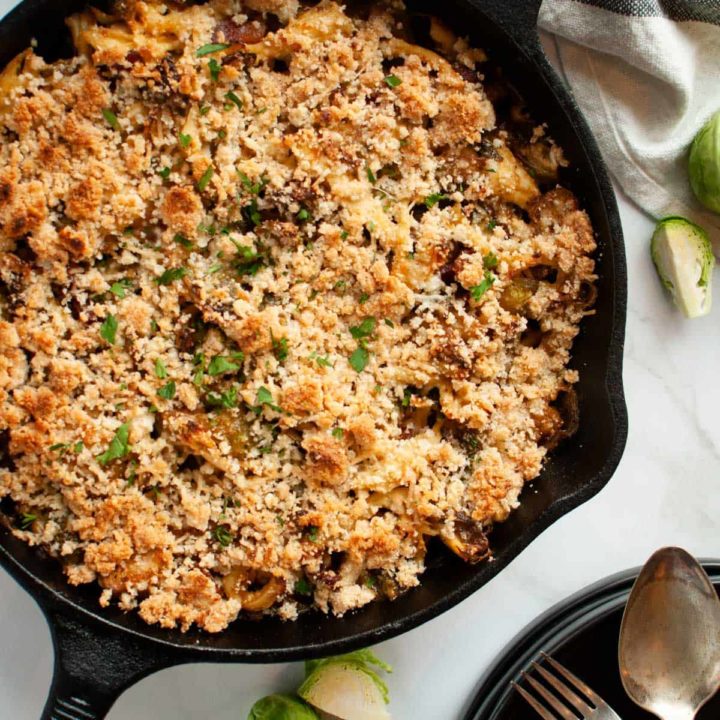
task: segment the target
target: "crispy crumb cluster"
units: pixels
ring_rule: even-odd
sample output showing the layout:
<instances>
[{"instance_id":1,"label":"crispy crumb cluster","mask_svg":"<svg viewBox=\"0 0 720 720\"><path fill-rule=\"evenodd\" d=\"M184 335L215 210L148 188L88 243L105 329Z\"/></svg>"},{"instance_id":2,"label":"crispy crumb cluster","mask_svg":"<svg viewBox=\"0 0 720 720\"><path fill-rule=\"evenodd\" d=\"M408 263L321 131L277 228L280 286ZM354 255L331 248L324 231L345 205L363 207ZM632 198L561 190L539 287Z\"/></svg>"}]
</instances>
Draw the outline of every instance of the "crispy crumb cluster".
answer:
<instances>
[{"instance_id":1,"label":"crispy crumb cluster","mask_svg":"<svg viewBox=\"0 0 720 720\"><path fill-rule=\"evenodd\" d=\"M215 0L181 7L129 0L115 16L91 10L68 19L78 56L48 64L28 49L0 74L0 497L15 534L61 559L71 584L99 582L102 605L114 602L161 626L221 631L242 611L293 618L307 606L338 614L417 585L429 537L436 536L470 563L488 557L487 531L516 507L523 484L537 476L547 450L572 429L574 372L567 367L572 340L593 299L593 237L588 219L570 192L556 185L563 154L487 74L487 57L432 19L419 39L402 7L379 5L353 13L328 0L308 9L294 0Z\"/></svg>"}]
</instances>

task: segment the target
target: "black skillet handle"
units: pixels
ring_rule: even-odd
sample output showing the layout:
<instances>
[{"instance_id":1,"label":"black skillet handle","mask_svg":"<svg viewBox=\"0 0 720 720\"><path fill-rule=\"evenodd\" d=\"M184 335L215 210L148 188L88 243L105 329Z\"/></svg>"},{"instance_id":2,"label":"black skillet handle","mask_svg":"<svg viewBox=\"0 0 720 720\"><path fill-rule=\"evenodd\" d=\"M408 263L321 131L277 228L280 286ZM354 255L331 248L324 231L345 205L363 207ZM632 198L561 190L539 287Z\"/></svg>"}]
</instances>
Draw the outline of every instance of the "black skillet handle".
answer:
<instances>
[{"instance_id":1,"label":"black skillet handle","mask_svg":"<svg viewBox=\"0 0 720 720\"><path fill-rule=\"evenodd\" d=\"M536 58L540 56L544 57L539 40L537 28L537 20L542 0L483 0L479 4L483 11L505 29L508 33L527 54Z\"/></svg>"},{"instance_id":2,"label":"black skillet handle","mask_svg":"<svg viewBox=\"0 0 720 720\"><path fill-rule=\"evenodd\" d=\"M178 663L163 656L158 648L127 634L121 634L107 626L93 627L70 617L64 613L51 610L46 612L52 634L55 653L54 675L48 699L40 720L98 720L104 718L120 694L129 686L143 677L158 670Z\"/></svg>"}]
</instances>

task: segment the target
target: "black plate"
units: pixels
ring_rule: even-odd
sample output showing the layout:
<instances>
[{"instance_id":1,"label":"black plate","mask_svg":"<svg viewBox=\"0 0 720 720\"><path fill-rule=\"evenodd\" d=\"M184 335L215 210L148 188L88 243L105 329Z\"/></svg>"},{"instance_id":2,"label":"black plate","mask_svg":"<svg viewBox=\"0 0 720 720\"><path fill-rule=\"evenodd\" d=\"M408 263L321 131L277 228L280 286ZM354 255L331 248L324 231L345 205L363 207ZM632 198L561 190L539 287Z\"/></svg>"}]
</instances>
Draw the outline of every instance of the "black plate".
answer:
<instances>
[{"instance_id":1,"label":"black plate","mask_svg":"<svg viewBox=\"0 0 720 720\"><path fill-rule=\"evenodd\" d=\"M531 720L538 716L510 685L537 659L540 652L546 652L564 665L592 688L625 720L658 720L655 716L637 707L624 692L619 674L617 657L619 632L623 613L630 591L639 571L635 569L611 576L587 588L556 606L524 629L507 647L482 680L463 720ZM695 720L717 720L720 716L720 692L705 705ZM703 565L720 596L720 560L703 561Z\"/></svg>"},{"instance_id":2,"label":"black plate","mask_svg":"<svg viewBox=\"0 0 720 720\"><path fill-rule=\"evenodd\" d=\"M494 577L552 522L594 496L609 480L622 455L627 434L627 418L622 386L622 363L627 291L623 239L615 198L603 160L586 123L564 84L549 66L537 38L536 19L541 0L446 0L440 6L433 0L407 0L412 10L432 11L484 49L524 97L535 120L546 123L572 163L563 183L574 191L591 217L597 239L598 298L594 314L585 319L573 349L573 366L581 372L577 387L581 419L579 432L552 454L537 481L523 492L520 507L490 535L495 561L470 566L443 550L428 554L428 567L420 586L391 603L375 603L340 619L309 612L290 624L271 618L258 622L242 618L223 633L211 636L194 630L184 634L144 624L136 614L98 606L98 587L69 587L58 565L0 528L0 563L34 596L50 621L56 652L56 671L45 717L52 717L56 706L67 716L78 697L100 717L124 688L155 669L188 662L276 662L332 654L375 643L411 629L452 607ZM49 59L69 52L63 18L83 7L85 0L26 0L0 23L0 67L37 37L39 53Z\"/></svg>"}]
</instances>

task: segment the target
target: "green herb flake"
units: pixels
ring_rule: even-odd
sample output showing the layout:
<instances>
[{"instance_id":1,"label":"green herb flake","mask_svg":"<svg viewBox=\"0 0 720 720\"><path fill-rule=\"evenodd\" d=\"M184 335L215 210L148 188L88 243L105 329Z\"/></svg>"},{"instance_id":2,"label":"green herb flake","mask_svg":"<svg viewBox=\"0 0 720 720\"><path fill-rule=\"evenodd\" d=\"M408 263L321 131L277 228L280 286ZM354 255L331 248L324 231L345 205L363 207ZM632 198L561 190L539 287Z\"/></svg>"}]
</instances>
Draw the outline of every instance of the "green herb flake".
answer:
<instances>
[{"instance_id":1,"label":"green herb flake","mask_svg":"<svg viewBox=\"0 0 720 720\"><path fill-rule=\"evenodd\" d=\"M318 366L326 368L330 367L334 367L333 363L330 361L329 356L319 356L315 350L309 357L310 360L314 360L318 365Z\"/></svg>"},{"instance_id":2,"label":"green herb flake","mask_svg":"<svg viewBox=\"0 0 720 720\"><path fill-rule=\"evenodd\" d=\"M83 441L79 441L74 444L72 449L74 454L78 454L83 450L84 446L84 445Z\"/></svg>"},{"instance_id":3,"label":"green herb flake","mask_svg":"<svg viewBox=\"0 0 720 720\"><path fill-rule=\"evenodd\" d=\"M370 166L366 166L366 171L367 177L370 183L374 185L377 183L377 178L374 173Z\"/></svg>"},{"instance_id":4,"label":"green herb flake","mask_svg":"<svg viewBox=\"0 0 720 720\"><path fill-rule=\"evenodd\" d=\"M201 177L197 184L198 191L203 192L206 188L212 177L213 173L213 166L209 165Z\"/></svg>"},{"instance_id":5,"label":"green herb flake","mask_svg":"<svg viewBox=\"0 0 720 720\"><path fill-rule=\"evenodd\" d=\"M298 212L296 216L299 221L303 222L308 221L311 217L311 215L309 211L305 208L301 208Z\"/></svg>"},{"instance_id":6,"label":"green herb flake","mask_svg":"<svg viewBox=\"0 0 720 720\"><path fill-rule=\"evenodd\" d=\"M359 340L369 337L375 329L376 325L376 319L373 317L367 317L357 326L350 326L350 333L354 339Z\"/></svg>"},{"instance_id":7,"label":"green herb flake","mask_svg":"<svg viewBox=\"0 0 720 720\"><path fill-rule=\"evenodd\" d=\"M202 57L214 53L222 51L230 47L230 45L226 43L209 43L200 47L196 52L196 57Z\"/></svg>"},{"instance_id":8,"label":"green herb flake","mask_svg":"<svg viewBox=\"0 0 720 720\"><path fill-rule=\"evenodd\" d=\"M491 252L484 256L483 261L483 265L484 269L489 270L495 269L499 263L497 256Z\"/></svg>"},{"instance_id":9,"label":"green herb flake","mask_svg":"<svg viewBox=\"0 0 720 720\"><path fill-rule=\"evenodd\" d=\"M230 545L234 538L226 526L222 525L217 525L213 531L213 535L215 539L219 542L221 546L226 547Z\"/></svg>"},{"instance_id":10,"label":"green herb flake","mask_svg":"<svg viewBox=\"0 0 720 720\"><path fill-rule=\"evenodd\" d=\"M384 77L384 82L391 88L395 88L399 86L402 82L400 78L393 74Z\"/></svg>"},{"instance_id":11,"label":"green herb flake","mask_svg":"<svg viewBox=\"0 0 720 720\"><path fill-rule=\"evenodd\" d=\"M102 113L103 117L113 130L119 131L121 128L117 117L114 112L107 108L103 108Z\"/></svg>"},{"instance_id":12,"label":"green herb flake","mask_svg":"<svg viewBox=\"0 0 720 720\"><path fill-rule=\"evenodd\" d=\"M114 345L116 341L116 335L118 327L118 322L116 317L109 313L100 327L100 335L102 339L106 340L109 344Z\"/></svg>"},{"instance_id":13,"label":"green herb flake","mask_svg":"<svg viewBox=\"0 0 720 720\"><path fill-rule=\"evenodd\" d=\"M216 263L209 267L208 269L208 274L214 274L220 271L223 267L221 263Z\"/></svg>"},{"instance_id":14,"label":"green herb flake","mask_svg":"<svg viewBox=\"0 0 720 720\"><path fill-rule=\"evenodd\" d=\"M429 210L431 208L439 202L448 198L448 196L444 194L440 193L434 193L429 195L425 198L424 203Z\"/></svg>"},{"instance_id":15,"label":"green herb flake","mask_svg":"<svg viewBox=\"0 0 720 720\"><path fill-rule=\"evenodd\" d=\"M392 320L388 318L385 318L384 321L385 325L386 325L389 327L394 328L394 324Z\"/></svg>"},{"instance_id":16,"label":"green herb flake","mask_svg":"<svg viewBox=\"0 0 720 720\"><path fill-rule=\"evenodd\" d=\"M360 346L353 351L349 358L349 363L354 370L359 373L363 371L369 362L369 351L364 347Z\"/></svg>"},{"instance_id":17,"label":"green herb flake","mask_svg":"<svg viewBox=\"0 0 720 720\"><path fill-rule=\"evenodd\" d=\"M150 324L150 328L153 333L157 332L159 328L159 326L156 320L155 319L151 319Z\"/></svg>"},{"instance_id":18,"label":"green herb flake","mask_svg":"<svg viewBox=\"0 0 720 720\"><path fill-rule=\"evenodd\" d=\"M193 243L189 240L182 234L178 233L173 237L173 241L178 244L187 249L192 247Z\"/></svg>"},{"instance_id":19,"label":"green herb flake","mask_svg":"<svg viewBox=\"0 0 720 720\"><path fill-rule=\"evenodd\" d=\"M313 594L313 588L306 578L301 578L295 582L294 587L294 592L299 595L305 596L309 596Z\"/></svg>"},{"instance_id":20,"label":"green herb flake","mask_svg":"<svg viewBox=\"0 0 720 720\"><path fill-rule=\"evenodd\" d=\"M344 436L344 431L341 427L336 427L331 431L331 435L335 438L338 439L342 439Z\"/></svg>"},{"instance_id":21,"label":"green herb flake","mask_svg":"<svg viewBox=\"0 0 720 720\"><path fill-rule=\"evenodd\" d=\"M258 390L256 398L256 406L253 408L257 415L262 411L263 406L266 406L272 410L281 413L282 409L273 403L273 398L271 392L266 387L262 386Z\"/></svg>"},{"instance_id":22,"label":"green herb flake","mask_svg":"<svg viewBox=\"0 0 720 720\"><path fill-rule=\"evenodd\" d=\"M470 288L470 290L472 297L475 301L479 301L495 282L495 278L493 274L486 270L483 280L477 285Z\"/></svg>"},{"instance_id":23,"label":"green herb flake","mask_svg":"<svg viewBox=\"0 0 720 720\"><path fill-rule=\"evenodd\" d=\"M199 114L202 116L206 115L211 110L211 106L207 105L199 107Z\"/></svg>"},{"instance_id":24,"label":"green herb flake","mask_svg":"<svg viewBox=\"0 0 720 720\"><path fill-rule=\"evenodd\" d=\"M113 283L112 284L109 289L111 293L117 296L118 298L123 299L126 295L127 290L132 287L132 282L128 279L124 278L120 280Z\"/></svg>"},{"instance_id":25,"label":"green herb flake","mask_svg":"<svg viewBox=\"0 0 720 720\"><path fill-rule=\"evenodd\" d=\"M367 302L369 298L369 294L364 292L360 294L360 296L358 301L361 305L366 303Z\"/></svg>"},{"instance_id":26,"label":"green herb flake","mask_svg":"<svg viewBox=\"0 0 720 720\"><path fill-rule=\"evenodd\" d=\"M234 92L230 91L225 94L225 98L235 105L241 111L243 106L242 102Z\"/></svg>"},{"instance_id":27,"label":"green herb flake","mask_svg":"<svg viewBox=\"0 0 720 720\"><path fill-rule=\"evenodd\" d=\"M208 61L208 67L210 76L213 82L217 82L219 78L220 73L222 66L213 58Z\"/></svg>"},{"instance_id":28,"label":"green herb flake","mask_svg":"<svg viewBox=\"0 0 720 720\"><path fill-rule=\"evenodd\" d=\"M306 528L306 532L308 539L312 542L317 542L319 538L319 527L311 525Z\"/></svg>"},{"instance_id":29,"label":"green herb flake","mask_svg":"<svg viewBox=\"0 0 720 720\"><path fill-rule=\"evenodd\" d=\"M242 208L242 216L254 227L258 225L262 222L262 217L258 208L257 200L253 198L249 205Z\"/></svg>"},{"instance_id":30,"label":"green herb flake","mask_svg":"<svg viewBox=\"0 0 720 720\"><path fill-rule=\"evenodd\" d=\"M492 232L497 225L498 223L493 219L492 219L488 222L486 227L488 231Z\"/></svg>"},{"instance_id":31,"label":"green herb flake","mask_svg":"<svg viewBox=\"0 0 720 720\"><path fill-rule=\"evenodd\" d=\"M205 396L205 401L209 407L218 409L220 408L231 409L237 407L237 387L233 387L223 393L210 392Z\"/></svg>"},{"instance_id":32,"label":"green herb flake","mask_svg":"<svg viewBox=\"0 0 720 720\"><path fill-rule=\"evenodd\" d=\"M130 453L130 447L128 442L129 438L130 424L125 422L117 430L107 450L96 457L100 465L104 466L113 460L124 457Z\"/></svg>"},{"instance_id":33,"label":"green herb flake","mask_svg":"<svg viewBox=\"0 0 720 720\"><path fill-rule=\"evenodd\" d=\"M155 374L157 378L161 379L165 379L167 376L167 371L165 366L161 358L157 358L155 362Z\"/></svg>"},{"instance_id":34,"label":"green herb flake","mask_svg":"<svg viewBox=\"0 0 720 720\"><path fill-rule=\"evenodd\" d=\"M49 450L53 452L60 452L60 455L63 455L66 450L68 449L69 445L68 443L57 443L50 446Z\"/></svg>"},{"instance_id":35,"label":"green herb flake","mask_svg":"<svg viewBox=\"0 0 720 720\"><path fill-rule=\"evenodd\" d=\"M171 400L175 397L176 391L176 385L174 381L169 381L157 391L157 396L163 399L167 400Z\"/></svg>"},{"instance_id":36,"label":"green herb flake","mask_svg":"<svg viewBox=\"0 0 720 720\"><path fill-rule=\"evenodd\" d=\"M166 166L160 170L157 171L158 175L160 175L164 180L168 179L171 173L171 168L167 166Z\"/></svg>"},{"instance_id":37,"label":"green herb flake","mask_svg":"<svg viewBox=\"0 0 720 720\"><path fill-rule=\"evenodd\" d=\"M188 134L180 133L178 137L178 141L182 148L188 148L192 141L192 137Z\"/></svg>"},{"instance_id":38,"label":"green herb flake","mask_svg":"<svg viewBox=\"0 0 720 720\"><path fill-rule=\"evenodd\" d=\"M343 240L347 239L349 236L349 235L348 231L344 230L343 230L340 235L340 238Z\"/></svg>"},{"instance_id":39,"label":"green herb flake","mask_svg":"<svg viewBox=\"0 0 720 720\"><path fill-rule=\"evenodd\" d=\"M32 525L38 518L37 514L31 513L23 513L21 517L19 525L21 530L28 530Z\"/></svg>"},{"instance_id":40,"label":"green herb flake","mask_svg":"<svg viewBox=\"0 0 720 720\"><path fill-rule=\"evenodd\" d=\"M188 271L185 267L180 267L176 268L170 268L164 271L160 276L155 279L155 282L159 285L165 286L169 285L175 281L181 279L186 276Z\"/></svg>"},{"instance_id":41,"label":"green herb flake","mask_svg":"<svg viewBox=\"0 0 720 720\"><path fill-rule=\"evenodd\" d=\"M217 355L210 360L207 371L209 375L215 377L215 376L230 372L236 372L240 369L240 365L233 362L227 356ZM242 361L242 357L237 359Z\"/></svg>"},{"instance_id":42,"label":"green herb flake","mask_svg":"<svg viewBox=\"0 0 720 720\"><path fill-rule=\"evenodd\" d=\"M271 331L271 339L273 352L277 360L282 362L288 358L288 340L286 337L282 338L275 338Z\"/></svg>"}]
</instances>

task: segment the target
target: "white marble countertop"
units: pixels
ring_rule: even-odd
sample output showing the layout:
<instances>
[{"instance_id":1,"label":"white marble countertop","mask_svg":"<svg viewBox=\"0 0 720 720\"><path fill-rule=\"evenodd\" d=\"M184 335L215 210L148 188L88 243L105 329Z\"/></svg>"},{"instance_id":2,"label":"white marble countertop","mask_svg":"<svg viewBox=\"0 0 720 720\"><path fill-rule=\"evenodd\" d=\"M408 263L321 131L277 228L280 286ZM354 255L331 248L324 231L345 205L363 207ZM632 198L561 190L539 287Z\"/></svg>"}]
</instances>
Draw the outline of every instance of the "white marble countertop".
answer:
<instances>
[{"instance_id":1,"label":"white marble countertop","mask_svg":"<svg viewBox=\"0 0 720 720\"><path fill-rule=\"evenodd\" d=\"M392 716L398 720L455 720L466 704L478 680L502 647L533 618L570 594L604 576L641 563L660 545L677 544L702 557L719 556L720 484L720 381L720 306L710 317L686 322L662 293L647 251L653 223L619 195L628 258L629 302L624 377L630 424L628 443L621 465L607 487L594 499L555 523L496 578L457 607L421 627L377 647L378 653L396 668L390 679ZM266 693L294 689L302 673L300 664L288 665L189 665L158 672L126 691L109 713L109 720L169 719L178 720L243 720L253 702ZM33 600L0 569L0 720L37 720L51 679L52 651L48 628ZM14 0L0 0L0 18L14 5Z\"/></svg>"}]
</instances>

